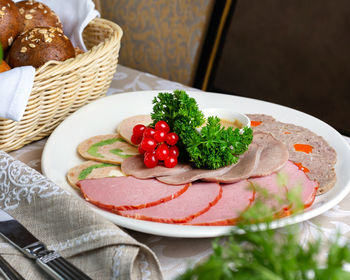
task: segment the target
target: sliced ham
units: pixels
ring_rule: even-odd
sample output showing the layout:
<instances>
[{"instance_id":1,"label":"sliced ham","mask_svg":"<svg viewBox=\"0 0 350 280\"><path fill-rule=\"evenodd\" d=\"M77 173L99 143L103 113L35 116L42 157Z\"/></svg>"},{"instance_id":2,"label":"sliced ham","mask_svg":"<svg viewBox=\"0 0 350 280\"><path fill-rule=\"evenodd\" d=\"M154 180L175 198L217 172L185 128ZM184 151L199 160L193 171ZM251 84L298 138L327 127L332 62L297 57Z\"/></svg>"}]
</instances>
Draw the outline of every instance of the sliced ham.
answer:
<instances>
[{"instance_id":1,"label":"sliced ham","mask_svg":"<svg viewBox=\"0 0 350 280\"><path fill-rule=\"evenodd\" d=\"M121 211L117 211L117 213L123 216L137 219L168 223L183 223L188 222L207 211L218 202L222 195L222 189L220 185L216 183L196 182L189 187L187 191L180 196L176 198L152 207L134 210Z\"/></svg>"},{"instance_id":2,"label":"sliced ham","mask_svg":"<svg viewBox=\"0 0 350 280\"><path fill-rule=\"evenodd\" d=\"M246 179L241 181L233 184L221 184L223 190L222 197L219 201L206 212L190 221L188 224L195 225L206 225L210 226L225 225L234 225L237 221L241 213L247 209L251 205L254 200L255 192L250 183Z\"/></svg>"},{"instance_id":3,"label":"sliced ham","mask_svg":"<svg viewBox=\"0 0 350 280\"><path fill-rule=\"evenodd\" d=\"M293 191L300 195L300 201L305 208L309 207L313 202L315 198L318 186L318 183L309 179L302 170L300 170L292 161L288 161L279 171L268 176L248 179L255 187L257 194L257 199L262 198L265 202L265 204L278 213L278 217L289 215L293 210L292 201L288 201L287 194ZM264 199L262 192L267 191L267 198Z\"/></svg>"},{"instance_id":4,"label":"sliced ham","mask_svg":"<svg viewBox=\"0 0 350 280\"><path fill-rule=\"evenodd\" d=\"M152 206L171 200L180 196L188 189L189 185L175 186L164 184L154 179L142 180L137 179L131 176L126 177L119 177L81 180L77 183L86 200L98 206L112 211L132 209L138 209Z\"/></svg>"},{"instance_id":5,"label":"sliced ham","mask_svg":"<svg viewBox=\"0 0 350 280\"><path fill-rule=\"evenodd\" d=\"M135 155L137 156L130 157L124 160L121 165L121 170L127 175L131 175L139 179L145 179L160 176L172 175L182 173L193 168L189 164L179 163L173 168L168 168L162 165L158 165L153 168L147 168L144 163L143 159L143 155Z\"/></svg>"},{"instance_id":6,"label":"sliced ham","mask_svg":"<svg viewBox=\"0 0 350 280\"><path fill-rule=\"evenodd\" d=\"M276 172L272 174L267 176L251 179L247 179L254 187L256 194L255 201L259 201L263 202L269 212L264 213L268 215L272 214L276 217L283 217L289 214L290 203L287 202L287 190L286 186L278 184L278 176ZM264 217L262 212L262 216L259 218L264 219L270 216Z\"/></svg>"},{"instance_id":7,"label":"sliced ham","mask_svg":"<svg viewBox=\"0 0 350 280\"><path fill-rule=\"evenodd\" d=\"M117 130L120 135L124 139L129 143L132 144L131 139L133 132L133 127L138 124L142 124L146 126L153 122L150 115L136 115L125 119L120 123Z\"/></svg>"},{"instance_id":8,"label":"sliced ham","mask_svg":"<svg viewBox=\"0 0 350 280\"><path fill-rule=\"evenodd\" d=\"M296 192L300 191L301 198L302 204L303 202L305 208L309 207L314 201L319 185L317 181L312 180L311 181L303 171L299 169L299 167L292 162L288 161L281 170L277 173L280 179L280 181L284 183L288 190L288 192L295 190Z\"/></svg>"}]
</instances>

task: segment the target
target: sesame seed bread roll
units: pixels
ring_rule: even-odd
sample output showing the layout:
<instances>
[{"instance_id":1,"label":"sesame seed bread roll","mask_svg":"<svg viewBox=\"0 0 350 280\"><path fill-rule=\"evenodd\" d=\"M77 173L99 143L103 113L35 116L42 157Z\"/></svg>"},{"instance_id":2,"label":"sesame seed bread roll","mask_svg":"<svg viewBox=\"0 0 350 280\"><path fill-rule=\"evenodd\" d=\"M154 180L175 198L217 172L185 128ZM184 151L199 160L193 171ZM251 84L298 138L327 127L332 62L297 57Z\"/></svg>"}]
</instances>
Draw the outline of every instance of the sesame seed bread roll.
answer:
<instances>
[{"instance_id":1,"label":"sesame seed bread roll","mask_svg":"<svg viewBox=\"0 0 350 280\"><path fill-rule=\"evenodd\" d=\"M39 27L26 31L19 36L18 36L9 52L9 65L12 67L31 65L37 68L51 60L62 61L75 57L75 50L69 38L63 34L63 32L60 28L50 27Z\"/></svg>"},{"instance_id":2,"label":"sesame seed bread roll","mask_svg":"<svg viewBox=\"0 0 350 280\"><path fill-rule=\"evenodd\" d=\"M22 17L21 16L18 9L12 0L0 0L0 42L4 51L6 51L12 44L14 40L20 33L23 27Z\"/></svg>"},{"instance_id":3,"label":"sesame seed bread roll","mask_svg":"<svg viewBox=\"0 0 350 280\"><path fill-rule=\"evenodd\" d=\"M36 27L57 27L63 30L62 24L58 16L47 6L41 2L37 2L33 0L29 0L25 1L22 1L15 3L23 20L23 27L22 32L32 29Z\"/></svg>"}]
</instances>

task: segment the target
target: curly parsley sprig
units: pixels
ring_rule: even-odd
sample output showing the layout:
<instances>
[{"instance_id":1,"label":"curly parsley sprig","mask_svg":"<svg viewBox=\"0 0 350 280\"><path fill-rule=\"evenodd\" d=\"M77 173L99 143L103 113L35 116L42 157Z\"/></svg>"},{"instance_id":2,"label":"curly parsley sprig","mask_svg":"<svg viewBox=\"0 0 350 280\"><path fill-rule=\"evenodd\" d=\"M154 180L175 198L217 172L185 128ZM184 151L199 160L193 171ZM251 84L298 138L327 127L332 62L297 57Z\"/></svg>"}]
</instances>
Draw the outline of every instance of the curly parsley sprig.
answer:
<instances>
[{"instance_id":1,"label":"curly parsley sprig","mask_svg":"<svg viewBox=\"0 0 350 280\"><path fill-rule=\"evenodd\" d=\"M244 128L242 134L238 128L234 129L232 127L224 128L220 123L220 119L217 117L209 117L206 126L203 127L200 132L196 131L192 137L184 140L187 148L186 149L190 156L190 160L194 163L196 167L201 168L215 169L235 163L238 161L240 155L246 151L253 138L252 129L248 128Z\"/></svg>"},{"instance_id":2,"label":"curly parsley sprig","mask_svg":"<svg viewBox=\"0 0 350 280\"><path fill-rule=\"evenodd\" d=\"M209 117L206 125L199 130L197 128L204 124L205 120L203 113L199 110L198 105L195 99L188 96L186 92L182 90L175 90L174 93L160 93L153 99L153 111L151 115L154 124L160 120L166 121L170 127L179 137L178 148L179 146L181 158L189 160L198 168L202 168L215 169L238 162L238 157L246 151L253 138L252 130L246 127L241 134L239 129L225 128L221 126L220 121L217 117Z\"/></svg>"}]
</instances>

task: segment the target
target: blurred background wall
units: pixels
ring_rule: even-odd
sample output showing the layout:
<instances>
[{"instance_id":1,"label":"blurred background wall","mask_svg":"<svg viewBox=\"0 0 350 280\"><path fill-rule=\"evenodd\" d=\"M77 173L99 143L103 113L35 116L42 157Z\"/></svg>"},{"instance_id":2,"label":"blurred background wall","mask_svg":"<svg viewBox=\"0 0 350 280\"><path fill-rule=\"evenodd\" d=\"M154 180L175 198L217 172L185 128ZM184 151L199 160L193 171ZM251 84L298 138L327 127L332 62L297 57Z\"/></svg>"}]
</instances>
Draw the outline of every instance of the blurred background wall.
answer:
<instances>
[{"instance_id":1,"label":"blurred background wall","mask_svg":"<svg viewBox=\"0 0 350 280\"><path fill-rule=\"evenodd\" d=\"M121 46L119 62L124 65L168 79L209 91L238 95L273 102L297 109L317 117L331 125L343 134L350 135L350 122L349 118L350 104L350 0L224 0L220 1L210 0L94 0L99 5L103 17L117 22L124 30Z\"/></svg>"},{"instance_id":2,"label":"blurred background wall","mask_svg":"<svg viewBox=\"0 0 350 280\"><path fill-rule=\"evenodd\" d=\"M344 134L350 135L350 15L350 0L320 0L316 1L300 0L237 0L219 55L216 61L216 67L211 76L207 90L222 92L260 99L285 105L308 113L328 123Z\"/></svg>"}]
</instances>

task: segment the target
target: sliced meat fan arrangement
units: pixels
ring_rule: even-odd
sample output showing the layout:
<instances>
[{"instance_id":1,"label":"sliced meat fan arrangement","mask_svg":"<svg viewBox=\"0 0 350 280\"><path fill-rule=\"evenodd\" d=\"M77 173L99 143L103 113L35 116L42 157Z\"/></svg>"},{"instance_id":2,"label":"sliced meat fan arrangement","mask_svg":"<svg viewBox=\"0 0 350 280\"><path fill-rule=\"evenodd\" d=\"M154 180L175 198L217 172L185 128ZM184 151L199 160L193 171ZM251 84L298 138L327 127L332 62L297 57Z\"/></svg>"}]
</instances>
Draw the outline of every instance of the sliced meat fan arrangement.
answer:
<instances>
[{"instance_id":1,"label":"sliced meat fan arrangement","mask_svg":"<svg viewBox=\"0 0 350 280\"><path fill-rule=\"evenodd\" d=\"M67 174L68 181L73 186L78 187L86 200L99 207L125 217L157 222L187 225L206 226L234 225L243 213L259 199L275 212L275 217L280 218L291 214L296 206L289 202L288 195L294 192L301 194L301 202L304 208L311 206L316 195L329 190L335 183L334 165L336 161L336 153L323 138L304 128L276 121L270 116L255 114L250 116L254 133L253 141L237 163L216 170L196 169L188 163L180 163L173 168L169 168L159 165L153 168L145 167L142 156L138 154L137 148L130 143L132 124L142 123L146 125L152 120L146 115L134 116L121 122L117 133L91 137L79 145L78 153L88 161L71 169ZM313 148L312 152L298 150L296 144L308 145ZM322 155L328 158L324 166L316 160ZM268 194L267 198L262 197L261 190Z\"/></svg>"}]
</instances>

